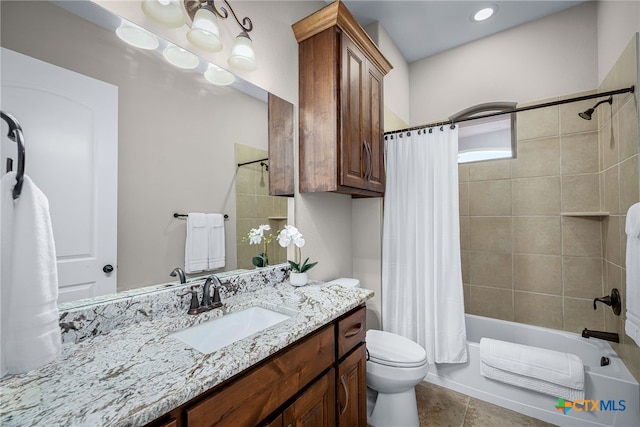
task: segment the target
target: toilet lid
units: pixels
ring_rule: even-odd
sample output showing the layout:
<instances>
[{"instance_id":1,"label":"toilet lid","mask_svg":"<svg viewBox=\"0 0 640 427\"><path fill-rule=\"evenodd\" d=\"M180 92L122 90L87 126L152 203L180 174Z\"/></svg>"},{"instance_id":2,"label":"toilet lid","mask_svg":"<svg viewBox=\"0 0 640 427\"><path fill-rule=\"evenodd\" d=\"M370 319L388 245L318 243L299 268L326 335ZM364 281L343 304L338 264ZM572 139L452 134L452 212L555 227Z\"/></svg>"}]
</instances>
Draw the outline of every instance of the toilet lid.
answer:
<instances>
[{"instance_id":1,"label":"toilet lid","mask_svg":"<svg viewBox=\"0 0 640 427\"><path fill-rule=\"evenodd\" d=\"M415 367L423 365L427 362L427 357L425 349L418 344L402 336L388 332L376 330L368 330L366 336L366 345L369 355L369 360L383 365L401 367Z\"/></svg>"}]
</instances>

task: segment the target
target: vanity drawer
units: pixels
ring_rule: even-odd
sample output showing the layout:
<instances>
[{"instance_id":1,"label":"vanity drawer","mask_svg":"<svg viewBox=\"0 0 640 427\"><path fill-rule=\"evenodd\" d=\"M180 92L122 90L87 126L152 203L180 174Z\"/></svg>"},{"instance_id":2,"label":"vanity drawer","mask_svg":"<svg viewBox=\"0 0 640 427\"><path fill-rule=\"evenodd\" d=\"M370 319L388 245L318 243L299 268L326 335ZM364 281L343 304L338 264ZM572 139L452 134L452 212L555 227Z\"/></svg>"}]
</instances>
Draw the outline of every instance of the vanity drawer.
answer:
<instances>
[{"instance_id":1,"label":"vanity drawer","mask_svg":"<svg viewBox=\"0 0 640 427\"><path fill-rule=\"evenodd\" d=\"M291 348L261 364L255 369L237 379L219 391L186 410L187 425L191 427L210 426L244 426L257 425L308 384L321 373L332 365L335 356L334 329L332 325L322 329Z\"/></svg>"},{"instance_id":2,"label":"vanity drawer","mask_svg":"<svg viewBox=\"0 0 640 427\"><path fill-rule=\"evenodd\" d=\"M337 328L338 358L340 359L352 349L360 343L365 341L366 333L366 308L362 306L338 321Z\"/></svg>"}]
</instances>

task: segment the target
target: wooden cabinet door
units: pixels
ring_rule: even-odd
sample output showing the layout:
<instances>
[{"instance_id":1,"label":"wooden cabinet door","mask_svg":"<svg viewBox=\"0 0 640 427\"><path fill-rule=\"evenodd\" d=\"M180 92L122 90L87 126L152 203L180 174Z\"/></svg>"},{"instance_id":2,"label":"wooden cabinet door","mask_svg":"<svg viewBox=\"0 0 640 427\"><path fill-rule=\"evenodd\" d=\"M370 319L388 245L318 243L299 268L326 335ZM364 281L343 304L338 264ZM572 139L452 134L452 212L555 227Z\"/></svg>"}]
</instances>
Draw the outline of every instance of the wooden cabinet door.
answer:
<instances>
[{"instance_id":1,"label":"wooden cabinet door","mask_svg":"<svg viewBox=\"0 0 640 427\"><path fill-rule=\"evenodd\" d=\"M286 408L283 414L283 426L288 427L323 427L335 425L335 371L333 368L321 377L293 402L290 406Z\"/></svg>"},{"instance_id":2,"label":"wooden cabinet door","mask_svg":"<svg viewBox=\"0 0 640 427\"><path fill-rule=\"evenodd\" d=\"M339 131L338 171L341 185L355 188L366 189L364 164L363 160L366 151L364 127L366 106L364 100L368 98L365 94L365 75L367 67L365 56L360 50L344 33L341 38L342 50L341 60L342 75L340 92L341 102L341 125Z\"/></svg>"},{"instance_id":3,"label":"wooden cabinet door","mask_svg":"<svg viewBox=\"0 0 640 427\"><path fill-rule=\"evenodd\" d=\"M337 397L337 415L338 421L337 425L343 427L367 427L366 399L366 354L365 345L361 344L339 364L338 370Z\"/></svg>"},{"instance_id":4,"label":"wooden cabinet door","mask_svg":"<svg viewBox=\"0 0 640 427\"><path fill-rule=\"evenodd\" d=\"M363 169L365 189L381 193L384 193L385 186L384 177L384 146L383 137L384 133L383 124L383 116L384 112L383 99L383 75L377 68L369 63L366 70L365 93L365 114L363 122L363 134L365 147L365 151L363 157Z\"/></svg>"},{"instance_id":5,"label":"wooden cabinet door","mask_svg":"<svg viewBox=\"0 0 640 427\"><path fill-rule=\"evenodd\" d=\"M383 137L383 74L367 60L365 55L344 33L341 38L342 46L342 77L340 94L341 98L341 133L338 163L340 178L340 185L382 193L384 192Z\"/></svg>"}]
</instances>

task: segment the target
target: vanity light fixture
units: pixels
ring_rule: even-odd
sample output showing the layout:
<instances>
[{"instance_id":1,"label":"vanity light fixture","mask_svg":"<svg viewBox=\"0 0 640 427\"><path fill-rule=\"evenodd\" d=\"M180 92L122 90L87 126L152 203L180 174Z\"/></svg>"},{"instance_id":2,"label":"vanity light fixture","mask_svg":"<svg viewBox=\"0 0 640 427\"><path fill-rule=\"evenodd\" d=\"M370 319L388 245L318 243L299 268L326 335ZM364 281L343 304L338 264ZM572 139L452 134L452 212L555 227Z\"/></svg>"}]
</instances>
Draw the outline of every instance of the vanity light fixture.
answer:
<instances>
[{"instance_id":1,"label":"vanity light fixture","mask_svg":"<svg viewBox=\"0 0 640 427\"><path fill-rule=\"evenodd\" d=\"M142 49L153 50L159 46L158 38L152 33L130 22L123 19L121 24L115 31L117 36L122 40L131 45Z\"/></svg>"},{"instance_id":2,"label":"vanity light fixture","mask_svg":"<svg viewBox=\"0 0 640 427\"><path fill-rule=\"evenodd\" d=\"M187 34L187 38L191 44L204 50L214 52L218 52L222 50L223 46L219 33L219 27L215 9L207 4L203 4L196 12L193 18L193 22L191 28Z\"/></svg>"},{"instance_id":3,"label":"vanity light fixture","mask_svg":"<svg viewBox=\"0 0 640 427\"><path fill-rule=\"evenodd\" d=\"M490 18L495 12L497 8L496 6L491 6L489 7L485 7L475 12L472 16L472 21L477 22L485 21L486 20Z\"/></svg>"},{"instance_id":4,"label":"vanity light fixture","mask_svg":"<svg viewBox=\"0 0 640 427\"><path fill-rule=\"evenodd\" d=\"M199 65L200 61L198 57L192 53L178 46L171 44L170 43L163 52L163 57L170 63L175 66L179 68L186 69L194 69Z\"/></svg>"},{"instance_id":5,"label":"vanity light fixture","mask_svg":"<svg viewBox=\"0 0 640 427\"><path fill-rule=\"evenodd\" d=\"M141 6L144 13L155 21L164 25L170 28L178 28L186 24L186 18L181 6L179 0L143 0Z\"/></svg>"},{"instance_id":6,"label":"vanity light fixture","mask_svg":"<svg viewBox=\"0 0 640 427\"><path fill-rule=\"evenodd\" d=\"M234 75L228 71L218 66L213 64L209 64L207 69L204 74L205 79L211 83L217 85L222 85L222 86L231 84L235 79Z\"/></svg>"},{"instance_id":7,"label":"vanity light fixture","mask_svg":"<svg viewBox=\"0 0 640 427\"><path fill-rule=\"evenodd\" d=\"M257 65L255 59L255 53L253 49L252 42L246 31L242 31L236 38L234 45L232 49L231 55L228 59L228 64L233 67L242 70L249 71L253 71L257 69Z\"/></svg>"},{"instance_id":8,"label":"vanity light fixture","mask_svg":"<svg viewBox=\"0 0 640 427\"><path fill-rule=\"evenodd\" d=\"M191 25L186 36L189 42L200 49L211 52L219 52L224 48L220 36L219 18L223 20L229 17L230 11L241 30L235 41L228 61L229 65L240 70L251 71L257 69L256 61L252 41L248 34L253 28L253 23L249 17L245 17L240 21L227 0L222 0L227 7L216 7L215 0L143 0L141 6L144 13L153 20L171 28L177 28L184 24L178 24L181 20L178 15L186 19L184 13L191 18ZM184 6L184 12L181 6L180 1Z\"/></svg>"}]
</instances>

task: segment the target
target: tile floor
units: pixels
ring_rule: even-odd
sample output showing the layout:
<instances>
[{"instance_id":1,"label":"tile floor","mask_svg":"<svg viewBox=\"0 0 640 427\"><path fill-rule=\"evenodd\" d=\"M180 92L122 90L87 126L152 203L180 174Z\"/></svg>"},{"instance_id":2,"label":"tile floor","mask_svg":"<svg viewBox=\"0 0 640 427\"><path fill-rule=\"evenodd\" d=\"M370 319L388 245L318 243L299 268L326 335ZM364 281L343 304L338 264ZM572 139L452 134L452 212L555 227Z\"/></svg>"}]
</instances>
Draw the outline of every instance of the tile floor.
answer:
<instances>
[{"instance_id":1,"label":"tile floor","mask_svg":"<svg viewBox=\"0 0 640 427\"><path fill-rule=\"evenodd\" d=\"M422 381L416 388L417 402L421 427L509 427L513 426L544 427L553 425L489 403L459 393L451 390Z\"/></svg>"}]
</instances>

